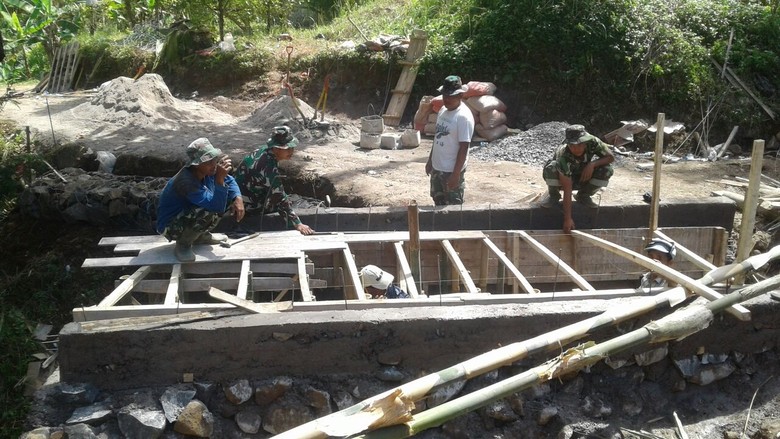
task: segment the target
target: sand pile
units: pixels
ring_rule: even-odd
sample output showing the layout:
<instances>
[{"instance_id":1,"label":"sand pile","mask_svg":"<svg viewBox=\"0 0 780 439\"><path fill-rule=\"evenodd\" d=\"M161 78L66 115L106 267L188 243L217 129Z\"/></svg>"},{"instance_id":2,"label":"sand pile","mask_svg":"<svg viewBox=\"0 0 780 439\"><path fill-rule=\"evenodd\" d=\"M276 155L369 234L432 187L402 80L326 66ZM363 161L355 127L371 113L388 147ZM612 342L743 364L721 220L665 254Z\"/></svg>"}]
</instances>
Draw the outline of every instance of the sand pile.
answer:
<instances>
[{"instance_id":1,"label":"sand pile","mask_svg":"<svg viewBox=\"0 0 780 439\"><path fill-rule=\"evenodd\" d=\"M120 77L102 84L90 102L84 103L74 108L79 117L99 122L114 123L133 127L174 130L180 127L181 122L187 122L208 120L231 124L235 122L233 117L212 107L194 102L182 101L173 96L161 76L154 74L145 74L137 80L125 77Z\"/></svg>"},{"instance_id":2,"label":"sand pile","mask_svg":"<svg viewBox=\"0 0 780 439\"><path fill-rule=\"evenodd\" d=\"M359 128L353 123L346 124L326 116L322 124L320 120L319 113L315 122L310 121L314 115L314 109L303 100L295 98L300 112L295 106L292 99L288 95L284 94L263 103L241 123L248 129L266 133L271 133L273 126L284 125L290 126L298 139L305 142L317 142L359 140ZM308 120L304 126L301 114Z\"/></svg>"}]
</instances>

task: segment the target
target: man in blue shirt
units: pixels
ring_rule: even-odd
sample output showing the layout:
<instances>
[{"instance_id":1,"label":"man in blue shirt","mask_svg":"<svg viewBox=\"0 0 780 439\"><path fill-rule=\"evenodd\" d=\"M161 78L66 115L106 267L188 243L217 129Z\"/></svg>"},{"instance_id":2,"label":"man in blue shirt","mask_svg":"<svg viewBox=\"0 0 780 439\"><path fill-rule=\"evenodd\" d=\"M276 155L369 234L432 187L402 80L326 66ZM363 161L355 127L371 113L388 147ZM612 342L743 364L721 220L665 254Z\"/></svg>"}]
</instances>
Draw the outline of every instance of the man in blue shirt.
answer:
<instances>
[{"instance_id":1,"label":"man in blue shirt","mask_svg":"<svg viewBox=\"0 0 780 439\"><path fill-rule=\"evenodd\" d=\"M175 255L182 262L195 261L195 255L192 250L192 244L216 244L220 242L211 235L210 231L216 227L222 216L229 209L233 211L236 221L241 221L245 212L242 198L238 186L233 178L228 173L231 168L231 161L209 142L208 138L198 138L188 146L186 151L189 162L166 184L159 199L156 231L168 239L176 241Z\"/></svg>"}]
</instances>

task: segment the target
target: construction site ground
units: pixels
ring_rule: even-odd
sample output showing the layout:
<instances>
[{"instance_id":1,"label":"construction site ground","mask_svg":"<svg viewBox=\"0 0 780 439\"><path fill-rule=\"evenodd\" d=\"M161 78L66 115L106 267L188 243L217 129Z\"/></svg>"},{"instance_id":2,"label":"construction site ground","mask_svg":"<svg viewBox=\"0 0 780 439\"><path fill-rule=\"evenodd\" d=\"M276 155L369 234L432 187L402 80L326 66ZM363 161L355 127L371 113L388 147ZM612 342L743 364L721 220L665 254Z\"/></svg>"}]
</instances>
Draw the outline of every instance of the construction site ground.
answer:
<instances>
[{"instance_id":1,"label":"construction site ground","mask_svg":"<svg viewBox=\"0 0 780 439\"><path fill-rule=\"evenodd\" d=\"M28 94L5 106L0 117L33 129L36 139L47 145L53 135L57 143L77 142L97 151L109 151L117 155L129 154L140 158L159 152L161 161L173 160L191 140L204 136L223 149L236 161L265 140L272 121L258 122L253 131L249 125L253 111L276 96L276 92L269 93L261 99L246 100L203 93L197 99L171 103L180 112L170 118L163 106L150 106L160 113L147 114L148 124L129 123L103 104L104 116L76 110L95 96L95 90L61 96L42 97ZM418 148L387 150L367 150L359 148L360 111L350 111L363 106L356 102L337 105L338 112L327 113L327 120L341 127L341 135L304 138L292 162L286 166L289 180L298 185L325 180L332 185L334 204L345 206L406 206L412 199L423 205L431 204L424 167L432 141L424 136ZM701 388L689 403L702 413L712 413L712 419L696 423L695 432L688 431L691 438L734 437L736 425L743 425L748 415L754 420L780 419L780 402L776 378L761 390L744 373ZM2 264L19 271L27 259L31 263L46 251L66 255L64 262L76 267L96 249L99 238L118 232L84 225L41 225L17 217L2 238L3 249L21 249L13 262L5 258ZM545 190L540 167L517 162L470 161L467 174L466 205L492 205L530 202ZM661 186L661 201L707 198L716 190L743 191L723 183L721 179L747 178L750 166L749 156L712 162L682 160L664 165ZM652 189L652 170L638 170L636 158L622 158L608 187L599 202L617 205L635 201ZM763 174L775 179L780 178L780 171L776 159L769 157L764 160ZM773 376L778 373L776 361L761 361L761 367L775 367L775 371L761 374ZM479 432L464 425L465 437L478 437ZM751 406L751 396L760 390L755 405ZM662 437L671 438L675 433L670 428ZM608 421L617 426L622 420L613 417ZM170 126L159 125L159 120L172 121ZM753 438L769 438L753 431ZM631 416L626 416L625 425L632 423ZM751 145L740 145L748 152ZM503 437L517 437L508 432Z\"/></svg>"}]
</instances>

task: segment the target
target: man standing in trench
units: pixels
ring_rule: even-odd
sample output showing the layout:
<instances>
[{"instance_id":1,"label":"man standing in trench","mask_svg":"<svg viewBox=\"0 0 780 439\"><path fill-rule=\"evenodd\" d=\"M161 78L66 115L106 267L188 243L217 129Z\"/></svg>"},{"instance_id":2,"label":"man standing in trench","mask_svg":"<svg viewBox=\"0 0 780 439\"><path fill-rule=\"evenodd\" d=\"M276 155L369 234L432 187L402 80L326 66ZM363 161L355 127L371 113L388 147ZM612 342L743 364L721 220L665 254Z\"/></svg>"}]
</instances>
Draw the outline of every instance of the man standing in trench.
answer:
<instances>
[{"instance_id":1,"label":"man standing in trench","mask_svg":"<svg viewBox=\"0 0 780 439\"><path fill-rule=\"evenodd\" d=\"M576 188L577 194L573 197L581 204L592 209L599 206L590 198L601 188L607 186L609 180L614 172L611 164L615 159L609 148L609 145L587 132L583 125L571 125L566 128L564 143L557 148L553 157L545 165L543 171L543 177L548 187L548 194L542 203L542 207L554 207L562 200L560 190L563 189L563 232L570 233L575 226L572 216L572 193Z\"/></svg>"},{"instance_id":2,"label":"man standing in trench","mask_svg":"<svg viewBox=\"0 0 780 439\"><path fill-rule=\"evenodd\" d=\"M473 135L475 124L472 112L462 101L462 96L468 88L462 85L461 77L452 75L445 78L444 84L437 90L442 94L444 104L437 117L436 132L430 154L425 167L426 174L430 176L430 194L434 201L435 205L444 205L463 204L465 187L465 173L468 156L468 149Z\"/></svg>"}]
</instances>

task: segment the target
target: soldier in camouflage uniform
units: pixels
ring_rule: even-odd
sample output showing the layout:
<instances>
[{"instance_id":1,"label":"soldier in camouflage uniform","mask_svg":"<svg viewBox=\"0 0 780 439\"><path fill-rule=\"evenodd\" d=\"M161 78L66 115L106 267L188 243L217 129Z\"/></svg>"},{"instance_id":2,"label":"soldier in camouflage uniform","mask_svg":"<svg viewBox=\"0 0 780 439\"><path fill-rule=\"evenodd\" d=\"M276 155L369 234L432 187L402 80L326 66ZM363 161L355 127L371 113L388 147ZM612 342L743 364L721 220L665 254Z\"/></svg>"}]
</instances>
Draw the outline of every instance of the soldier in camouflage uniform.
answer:
<instances>
[{"instance_id":1,"label":"soldier in camouflage uniform","mask_svg":"<svg viewBox=\"0 0 780 439\"><path fill-rule=\"evenodd\" d=\"M576 200L587 207L594 208L598 207L591 198L599 188L606 187L614 171L611 164L615 159L608 145L595 136L588 134L583 125L572 125L566 128L564 143L557 148L553 158L546 163L543 170L543 177L548 187L548 194L546 200L542 203L546 208L556 205L561 199L560 189L563 189L563 210L564 216L563 231L568 234L575 226L571 213L572 194L573 190L577 190Z\"/></svg>"},{"instance_id":2,"label":"soldier in camouflage uniform","mask_svg":"<svg viewBox=\"0 0 780 439\"><path fill-rule=\"evenodd\" d=\"M233 212L237 221L241 221L245 212L242 197L236 182L228 173L231 167L231 160L226 157L205 138L198 138L188 146L186 152L190 162L168 181L159 198L156 230L170 241L176 240L175 255L182 262L195 261L195 255L192 250L192 244L216 244L221 242L211 235L210 231L214 229L228 208Z\"/></svg>"},{"instance_id":3,"label":"soldier in camouflage uniform","mask_svg":"<svg viewBox=\"0 0 780 439\"><path fill-rule=\"evenodd\" d=\"M279 161L290 159L298 142L287 126L275 127L272 137L262 146L251 154L245 157L237 167L235 177L241 191L249 200L250 207L260 208L263 214L277 212L284 218L288 226L294 228L304 235L309 235L315 232L312 228L302 222L293 210L280 178L278 165Z\"/></svg>"}]
</instances>

